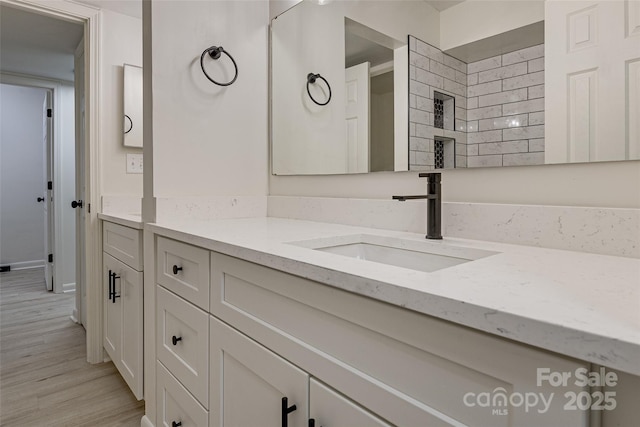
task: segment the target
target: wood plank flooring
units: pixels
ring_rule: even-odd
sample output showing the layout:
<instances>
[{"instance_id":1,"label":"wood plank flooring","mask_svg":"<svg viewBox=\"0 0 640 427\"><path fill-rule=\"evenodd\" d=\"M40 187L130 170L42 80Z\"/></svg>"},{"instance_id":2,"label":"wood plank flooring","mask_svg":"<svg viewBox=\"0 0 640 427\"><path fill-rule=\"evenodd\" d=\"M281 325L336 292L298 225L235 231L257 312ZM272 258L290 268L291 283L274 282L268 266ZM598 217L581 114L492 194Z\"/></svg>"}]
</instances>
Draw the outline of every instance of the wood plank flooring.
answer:
<instances>
[{"instance_id":1,"label":"wood plank flooring","mask_svg":"<svg viewBox=\"0 0 640 427\"><path fill-rule=\"evenodd\" d=\"M75 294L55 294L46 291L42 268L0 273L0 426L139 426L144 412L144 401L138 402L111 362L93 365L86 362L85 330L69 318L75 303Z\"/></svg>"}]
</instances>

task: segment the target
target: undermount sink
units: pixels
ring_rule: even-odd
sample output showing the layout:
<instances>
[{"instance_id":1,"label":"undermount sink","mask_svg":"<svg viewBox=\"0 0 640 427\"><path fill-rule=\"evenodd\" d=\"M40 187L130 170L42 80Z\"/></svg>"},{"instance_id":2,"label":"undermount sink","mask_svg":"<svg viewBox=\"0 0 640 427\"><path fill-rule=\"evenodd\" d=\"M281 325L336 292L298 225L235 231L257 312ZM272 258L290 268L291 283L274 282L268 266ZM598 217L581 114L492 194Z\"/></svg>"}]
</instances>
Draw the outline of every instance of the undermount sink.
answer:
<instances>
[{"instance_id":1,"label":"undermount sink","mask_svg":"<svg viewBox=\"0 0 640 427\"><path fill-rule=\"evenodd\" d=\"M435 242L414 240L372 235L361 234L321 239L317 239L290 243L298 246L357 259L390 265L425 272L431 272L493 255L497 253L490 251L453 245L442 241Z\"/></svg>"}]
</instances>

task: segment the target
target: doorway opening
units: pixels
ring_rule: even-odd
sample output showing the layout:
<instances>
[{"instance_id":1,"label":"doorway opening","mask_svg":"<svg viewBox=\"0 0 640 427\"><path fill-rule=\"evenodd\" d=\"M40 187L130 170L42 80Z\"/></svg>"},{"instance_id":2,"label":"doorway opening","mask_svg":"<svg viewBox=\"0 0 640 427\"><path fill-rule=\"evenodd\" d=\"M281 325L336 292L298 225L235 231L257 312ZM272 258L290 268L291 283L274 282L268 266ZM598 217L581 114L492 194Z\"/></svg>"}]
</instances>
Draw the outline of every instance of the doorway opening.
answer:
<instances>
[{"instance_id":1,"label":"doorway opening","mask_svg":"<svg viewBox=\"0 0 640 427\"><path fill-rule=\"evenodd\" d=\"M70 204L76 199L76 180L84 180L84 176L76 176L77 164L84 164L84 152L76 153L78 132L76 128L79 105L76 98L84 95L84 57L78 57L78 52L84 52L85 21L64 19L59 13L54 15L24 7L18 2L2 2L0 6L2 50L1 81L3 85L3 116L13 115L6 127L14 130L10 138L3 138L3 176L5 172L4 163L13 157L14 170L18 167L17 156L26 155L28 147L41 149L36 159L32 151L20 167L20 174L33 176L35 169L42 171L36 179L39 183L38 194L28 198L33 192L18 175L3 181L14 194L13 199L18 200L17 196L34 201L40 216L39 227L27 226L29 211L34 206L17 205L6 199L4 190L2 197L3 210L8 205L18 212L11 225L3 224L3 241L7 230L18 230L28 227L29 231L21 233L20 241L33 244L35 233L39 236L40 255L32 267L44 267L44 276L47 289L56 293L70 293L82 288L82 275L77 275L77 240L85 240L83 235L77 236L77 214ZM34 114L40 118L29 117L22 107L28 97L4 97L14 92L46 94ZM77 306L70 315L78 323L85 325L86 321ZM9 251L3 248L3 263L5 256L24 257L12 246Z\"/></svg>"}]
</instances>

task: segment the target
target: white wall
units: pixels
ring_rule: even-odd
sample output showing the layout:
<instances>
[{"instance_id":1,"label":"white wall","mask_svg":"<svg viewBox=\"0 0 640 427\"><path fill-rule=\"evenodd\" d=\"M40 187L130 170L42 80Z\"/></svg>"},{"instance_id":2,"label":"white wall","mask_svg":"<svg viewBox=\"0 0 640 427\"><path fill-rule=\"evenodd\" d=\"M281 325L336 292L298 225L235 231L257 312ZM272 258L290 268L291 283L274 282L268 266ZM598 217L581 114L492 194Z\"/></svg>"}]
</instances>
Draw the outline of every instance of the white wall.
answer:
<instances>
[{"instance_id":1,"label":"white wall","mask_svg":"<svg viewBox=\"0 0 640 427\"><path fill-rule=\"evenodd\" d=\"M103 9L101 30L103 43L101 47L102 61L100 65L101 81L100 91L101 115L99 124L100 134L101 187L103 195L143 196L143 179L141 174L126 174L126 153L143 153L140 148L127 148L123 146L124 119L123 102L123 64L142 66L142 20Z\"/></svg>"},{"instance_id":2,"label":"white wall","mask_svg":"<svg viewBox=\"0 0 640 427\"><path fill-rule=\"evenodd\" d=\"M151 12L152 78L153 192L154 197L267 196L268 144L267 140L268 130L268 31L269 3L264 1L215 1L211 2L153 2ZM200 67L200 54L212 45L222 46L233 56L239 67L239 77L233 85L226 87L216 86L205 78ZM224 81L233 77L233 66L224 54L218 62L206 58L206 68L213 78Z\"/></svg>"},{"instance_id":3,"label":"white wall","mask_svg":"<svg viewBox=\"0 0 640 427\"><path fill-rule=\"evenodd\" d=\"M2 84L0 88L0 244L0 264L17 268L35 265L44 265L44 204L36 201L36 197L44 197L44 166L43 123L42 110L46 93L46 89L32 88Z\"/></svg>"},{"instance_id":4,"label":"white wall","mask_svg":"<svg viewBox=\"0 0 640 427\"><path fill-rule=\"evenodd\" d=\"M440 49L444 51L462 45L476 41L544 20L545 16L545 0L500 1L468 0L440 12Z\"/></svg>"}]
</instances>

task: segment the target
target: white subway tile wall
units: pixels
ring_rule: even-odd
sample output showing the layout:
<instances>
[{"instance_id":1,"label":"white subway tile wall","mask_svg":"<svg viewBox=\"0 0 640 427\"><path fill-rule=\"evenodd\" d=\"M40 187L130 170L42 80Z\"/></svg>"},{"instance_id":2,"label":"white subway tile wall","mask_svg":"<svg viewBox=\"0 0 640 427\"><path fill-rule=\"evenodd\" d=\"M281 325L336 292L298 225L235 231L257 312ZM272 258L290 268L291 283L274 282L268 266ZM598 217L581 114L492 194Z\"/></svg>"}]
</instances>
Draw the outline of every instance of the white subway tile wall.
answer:
<instances>
[{"instance_id":1,"label":"white subway tile wall","mask_svg":"<svg viewBox=\"0 0 640 427\"><path fill-rule=\"evenodd\" d=\"M410 81L410 170L434 170L434 138L444 136L456 139L456 167L485 167L544 164L544 45L542 44L467 64L446 54L435 47L409 36L410 55L409 73ZM445 131L434 127L433 108L434 90L455 98L455 131Z\"/></svg>"},{"instance_id":2,"label":"white subway tile wall","mask_svg":"<svg viewBox=\"0 0 640 427\"><path fill-rule=\"evenodd\" d=\"M542 44L468 64L469 73L467 91L468 101L467 120L478 120L478 126L467 127L468 136L467 159L469 167L525 165L544 164L544 45ZM501 135L489 132L500 128ZM473 77L472 71L478 73L478 77Z\"/></svg>"}]
</instances>

